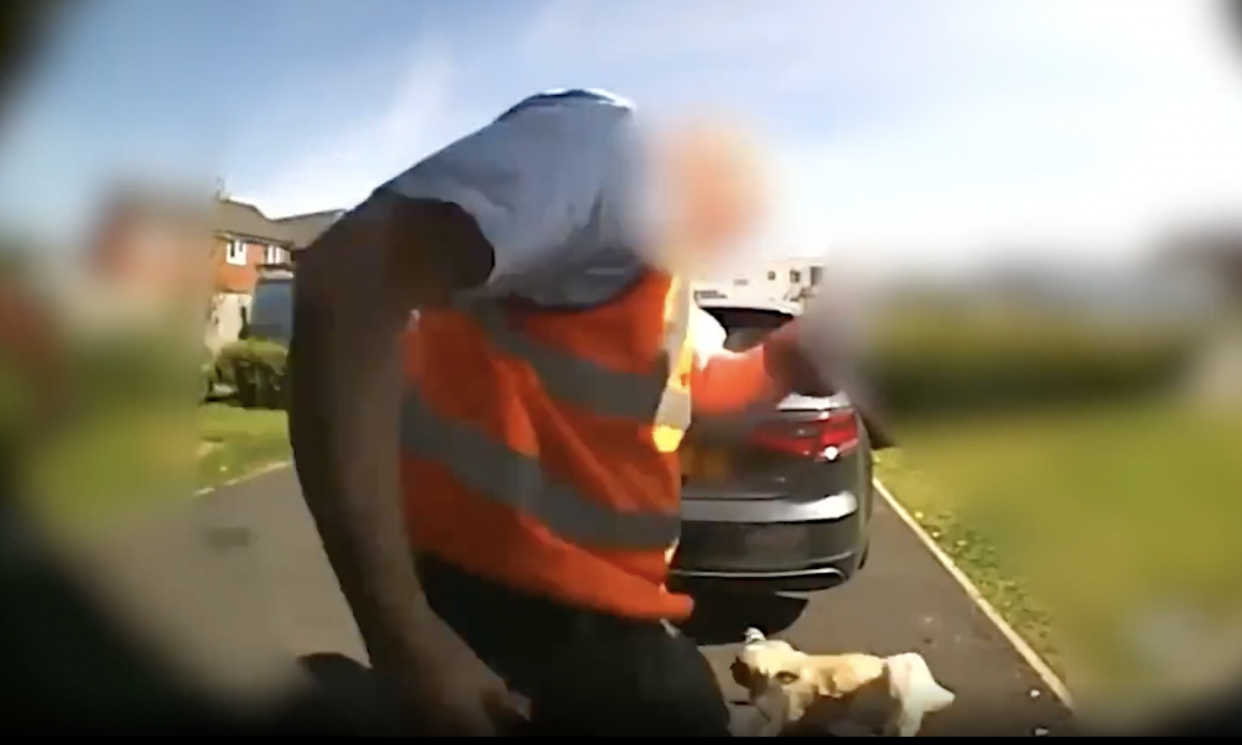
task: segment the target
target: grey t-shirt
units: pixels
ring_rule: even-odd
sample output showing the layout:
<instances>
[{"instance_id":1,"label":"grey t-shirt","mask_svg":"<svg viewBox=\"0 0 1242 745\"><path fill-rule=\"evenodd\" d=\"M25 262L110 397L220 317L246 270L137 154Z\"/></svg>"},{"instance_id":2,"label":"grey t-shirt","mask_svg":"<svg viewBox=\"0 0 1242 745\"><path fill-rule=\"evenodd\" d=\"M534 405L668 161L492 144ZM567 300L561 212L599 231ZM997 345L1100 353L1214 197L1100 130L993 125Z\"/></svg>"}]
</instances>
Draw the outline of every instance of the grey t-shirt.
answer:
<instances>
[{"instance_id":1,"label":"grey t-shirt","mask_svg":"<svg viewBox=\"0 0 1242 745\"><path fill-rule=\"evenodd\" d=\"M428 198L455 203L472 215L495 251L495 267L486 284L471 293L480 296L518 296L549 307L588 307L610 300L635 281L645 266L637 247L643 238L639 200L641 157L633 107L620 98L600 91L576 89L541 93L525 99L486 126L436 152L380 188L412 198Z\"/></svg>"}]
</instances>

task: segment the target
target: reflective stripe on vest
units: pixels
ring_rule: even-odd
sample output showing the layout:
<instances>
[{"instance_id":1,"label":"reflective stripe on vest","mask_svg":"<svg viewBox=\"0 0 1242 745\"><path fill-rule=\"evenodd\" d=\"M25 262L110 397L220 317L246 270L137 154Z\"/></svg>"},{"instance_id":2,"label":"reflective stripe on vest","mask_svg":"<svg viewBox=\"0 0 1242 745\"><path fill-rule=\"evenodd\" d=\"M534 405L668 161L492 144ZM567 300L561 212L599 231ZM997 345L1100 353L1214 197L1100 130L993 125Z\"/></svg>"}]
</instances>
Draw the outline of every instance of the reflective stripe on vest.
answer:
<instances>
[{"instance_id":1,"label":"reflective stripe on vest","mask_svg":"<svg viewBox=\"0 0 1242 745\"><path fill-rule=\"evenodd\" d=\"M463 305L460 309L478 323L498 350L529 363L549 396L560 402L580 407L599 415L648 421L660 426L684 429L690 422L691 404L689 393L669 386L670 375L690 349L687 340L690 310L690 292L685 284L674 278L670 291L664 351L651 373L641 375L609 369L591 360L564 353L529 337L511 326L504 309L493 303Z\"/></svg>"},{"instance_id":2,"label":"reflective stripe on vest","mask_svg":"<svg viewBox=\"0 0 1242 745\"><path fill-rule=\"evenodd\" d=\"M665 551L675 544L680 534L680 515L676 512L641 512L617 509L583 494L568 483L546 473L538 459L516 451L471 424L439 416L422 398L415 384L406 390L401 419L402 445L407 452L447 468L459 482L479 496L533 518L559 536L580 546L613 549ZM687 350L691 294L686 286L676 279L668 291L663 349L648 375L620 372L553 348L510 327L503 309L493 303L461 309L481 325L496 348L533 366L546 393L555 400L588 409L595 414L635 419L636 426L655 425L658 452L671 452L658 444L660 429L670 429L682 434L690 421L689 392L670 385Z\"/></svg>"},{"instance_id":3,"label":"reflective stripe on vest","mask_svg":"<svg viewBox=\"0 0 1242 745\"><path fill-rule=\"evenodd\" d=\"M537 459L516 452L472 425L441 417L422 401L416 390L412 388L406 393L402 413L402 445L410 452L444 466L465 486L488 500L514 509L537 520L554 533L579 545L600 548L665 550L677 540L680 530L680 514L620 511L580 493L571 486L547 475Z\"/></svg>"},{"instance_id":4,"label":"reflective stripe on vest","mask_svg":"<svg viewBox=\"0 0 1242 745\"><path fill-rule=\"evenodd\" d=\"M666 320L665 357L668 364L663 371L665 383L654 422L653 439L657 450L662 453L676 453L691 419L691 397L688 383L694 357L693 347L689 339L689 328L691 312L691 296L688 286L675 277L666 299L664 314Z\"/></svg>"}]
</instances>

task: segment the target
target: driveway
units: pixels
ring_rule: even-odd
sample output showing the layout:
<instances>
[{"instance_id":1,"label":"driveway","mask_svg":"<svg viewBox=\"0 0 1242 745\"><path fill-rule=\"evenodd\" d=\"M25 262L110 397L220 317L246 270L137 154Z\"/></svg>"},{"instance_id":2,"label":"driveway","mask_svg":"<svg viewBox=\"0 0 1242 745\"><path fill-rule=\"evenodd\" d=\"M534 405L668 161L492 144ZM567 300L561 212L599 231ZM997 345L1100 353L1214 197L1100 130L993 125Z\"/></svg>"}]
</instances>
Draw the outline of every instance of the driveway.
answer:
<instances>
[{"instance_id":1,"label":"driveway","mask_svg":"<svg viewBox=\"0 0 1242 745\"><path fill-rule=\"evenodd\" d=\"M1071 721L1067 710L903 522L880 500L876 507L870 562L860 576L845 586L803 599L759 597L742 605L735 599L724 604L711 599L701 604L704 621L690 624L689 632L702 643L729 699L740 701L743 693L732 681L727 671L745 626L753 623L807 651L864 651L883 654L911 651L921 652L943 684L958 694L954 707L930 720L924 732L930 735L1064 735ZM198 518L234 559L230 563L254 594L253 603L266 608L279 642L296 655L333 652L359 660L365 659L361 643L320 547L291 471L283 469L217 492L200 501Z\"/></svg>"}]
</instances>

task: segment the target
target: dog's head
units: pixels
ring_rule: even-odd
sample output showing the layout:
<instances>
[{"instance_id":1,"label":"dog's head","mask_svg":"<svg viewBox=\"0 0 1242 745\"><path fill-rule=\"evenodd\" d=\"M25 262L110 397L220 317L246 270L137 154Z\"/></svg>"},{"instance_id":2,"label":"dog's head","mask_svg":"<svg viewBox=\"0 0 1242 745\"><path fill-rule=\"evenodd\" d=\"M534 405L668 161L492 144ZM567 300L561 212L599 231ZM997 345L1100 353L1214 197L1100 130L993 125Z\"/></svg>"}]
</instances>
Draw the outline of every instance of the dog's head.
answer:
<instances>
[{"instance_id":1,"label":"dog's head","mask_svg":"<svg viewBox=\"0 0 1242 745\"><path fill-rule=\"evenodd\" d=\"M768 639L757 629L751 628L746 631L744 646L731 667L732 678L740 685L754 695L772 684L787 685L795 682L800 676L806 655L798 651L786 642Z\"/></svg>"}]
</instances>

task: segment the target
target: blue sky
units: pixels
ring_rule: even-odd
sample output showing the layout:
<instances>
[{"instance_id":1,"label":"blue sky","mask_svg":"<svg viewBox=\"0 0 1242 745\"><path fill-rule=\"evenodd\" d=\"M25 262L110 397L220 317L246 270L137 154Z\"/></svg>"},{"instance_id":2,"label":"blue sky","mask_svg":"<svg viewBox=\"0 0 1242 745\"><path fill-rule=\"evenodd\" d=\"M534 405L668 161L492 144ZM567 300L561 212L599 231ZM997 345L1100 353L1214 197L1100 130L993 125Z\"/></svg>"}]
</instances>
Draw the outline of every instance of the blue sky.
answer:
<instances>
[{"instance_id":1,"label":"blue sky","mask_svg":"<svg viewBox=\"0 0 1242 745\"><path fill-rule=\"evenodd\" d=\"M119 174L177 174L209 185L219 174L233 193L276 215L355 204L375 185L534 90L565 86L608 87L653 113L703 106L742 114L771 137L773 173L783 205L761 250L780 254L848 250L864 256L949 265L1026 244L1078 256L1124 255L1168 223L1239 211L1242 199L1242 51L1226 46L1212 0L743 0L235 0L94 0L62 33L0 136L0 218L61 236L82 226L102 186Z\"/></svg>"}]
</instances>

